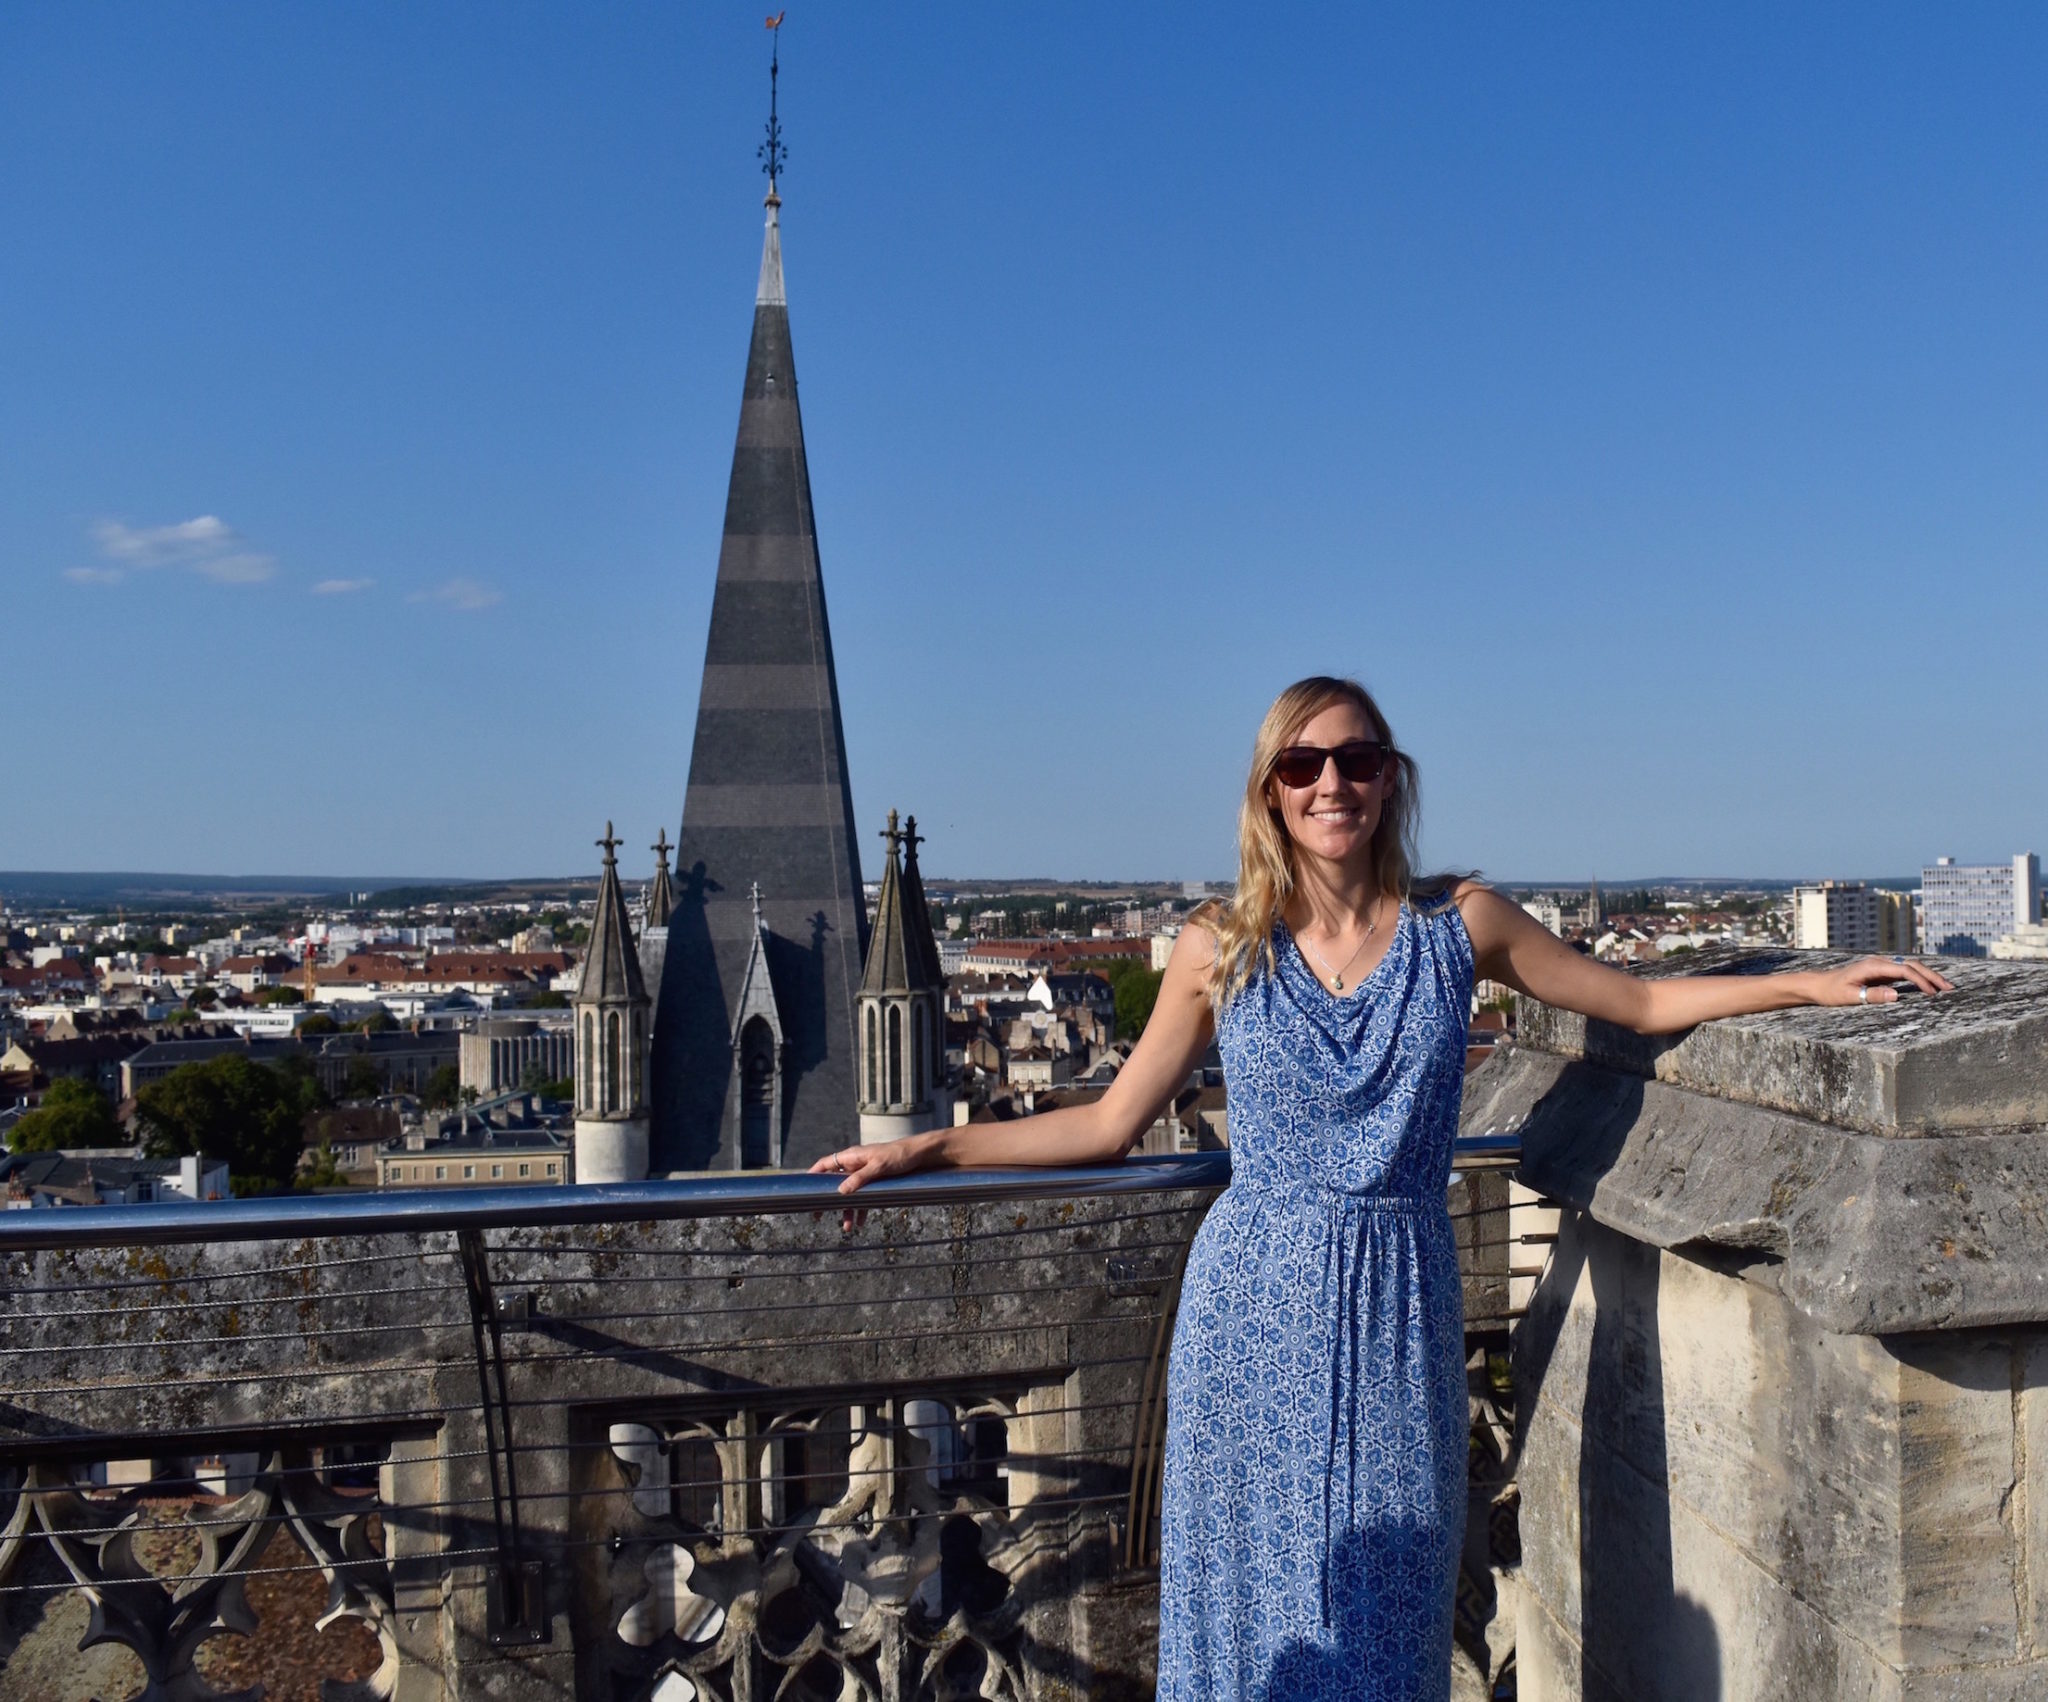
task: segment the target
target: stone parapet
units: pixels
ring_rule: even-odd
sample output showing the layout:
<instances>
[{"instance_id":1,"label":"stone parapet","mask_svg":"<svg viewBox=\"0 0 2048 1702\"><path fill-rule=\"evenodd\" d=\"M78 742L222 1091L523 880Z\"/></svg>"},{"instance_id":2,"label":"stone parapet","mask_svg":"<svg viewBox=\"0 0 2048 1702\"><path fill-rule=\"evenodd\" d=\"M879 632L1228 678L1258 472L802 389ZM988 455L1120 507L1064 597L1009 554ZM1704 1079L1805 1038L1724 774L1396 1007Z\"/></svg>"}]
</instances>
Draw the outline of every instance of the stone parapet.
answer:
<instances>
[{"instance_id":1,"label":"stone parapet","mask_svg":"<svg viewBox=\"0 0 2048 1702\"><path fill-rule=\"evenodd\" d=\"M1555 1243L1514 1333L1523 1559L1515 1598L1522 1700L1771 1698L1841 1702L2011 1702L2048 1695L2048 1165L2048 967L1944 962L1956 994L1869 1008L1801 1010L1704 1025L1682 1037L1650 1041L1524 1001L1516 1049L1491 1061L1468 1085L1466 1129L1518 1128L1524 1141L1523 1185L1556 1210ZM1786 954L1700 956L1683 970L1786 967Z\"/></svg>"},{"instance_id":2,"label":"stone parapet","mask_svg":"<svg viewBox=\"0 0 2048 1702\"><path fill-rule=\"evenodd\" d=\"M1149 1693L1155 1601L1149 1572L1128 1563L1133 1455L1158 1443L1162 1307L1208 1194L1180 1189L1137 1196L874 1208L844 1232L834 1211L495 1230L475 1242L489 1297L473 1314L457 1239L445 1231L11 1254L1 1258L7 1352L0 1359L0 1699L80 1658L70 1589L106 1600L114 1634L170 1696L209 1694L200 1674L260 1621L241 1595L272 1605L292 1578L373 1635L366 1664L339 1671L340 1643L301 1624L313 1669L353 1681L359 1702L583 1697L605 1702L851 1693L913 1695L928 1668L942 1694L1138 1697ZM538 1566L537 1641L493 1633L490 1577L504 1547ZM108 1532L161 1526L133 1574ZM94 1654L94 1693L129 1694L137 1684ZM500 1377L508 1433L485 1420ZM266 1605L262 1641L287 1635ZM209 1472L237 1499L208 1499Z\"/></svg>"}]
</instances>

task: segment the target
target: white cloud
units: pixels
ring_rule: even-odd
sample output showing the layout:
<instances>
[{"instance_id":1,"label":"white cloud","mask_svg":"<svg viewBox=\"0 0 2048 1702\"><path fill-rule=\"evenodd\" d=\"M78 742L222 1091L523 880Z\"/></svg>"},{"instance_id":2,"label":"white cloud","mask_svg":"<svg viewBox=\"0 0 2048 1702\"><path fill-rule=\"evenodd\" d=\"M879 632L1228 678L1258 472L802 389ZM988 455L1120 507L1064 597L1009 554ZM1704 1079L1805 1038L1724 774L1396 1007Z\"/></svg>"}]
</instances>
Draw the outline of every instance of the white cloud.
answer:
<instances>
[{"instance_id":1,"label":"white cloud","mask_svg":"<svg viewBox=\"0 0 2048 1702\"><path fill-rule=\"evenodd\" d=\"M237 532L216 515L201 515L188 520L160 526L136 527L111 518L99 520L89 530L105 563L113 565L66 570L64 576L76 584L113 584L130 573L169 567L183 569L222 585L253 585L273 578L278 570L275 556L248 548Z\"/></svg>"},{"instance_id":2,"label":"white cloud","mask_svg":"<svg viewBox=\"0 0 2048 1702\"><path fill-rule=\"evenodd\" d=\"M501 599L500 593L494 588L472 578L459 576L448 580L430 590L415 593L408 598L408 602L440 602L463 612L474 612L497 604Z\"/></svg>"},{"instance_id":3,"label":"white cloud","mask_svg":"<svg viewBox=\"0 0 2048 1702\"><path fill-rule=\"evenodd\" d=\"M310 593L317 596L347 595L369 589L376 582L369 578L337 578L319 581L310 588Z\"/></svg>"},{"instance_id":4,"label":"white cloud","mask_svg":"<svg viewBox=\"0 0 2048 1702\"><path fill-rule=\"evenodd\" d=\"M156 527L134 528L113 519L100 520L91 530L106 557L143 568L182 562L226 550L236 542L235 532L216 516L203 515L187 521Z\"/></svg>"}]
</instances>

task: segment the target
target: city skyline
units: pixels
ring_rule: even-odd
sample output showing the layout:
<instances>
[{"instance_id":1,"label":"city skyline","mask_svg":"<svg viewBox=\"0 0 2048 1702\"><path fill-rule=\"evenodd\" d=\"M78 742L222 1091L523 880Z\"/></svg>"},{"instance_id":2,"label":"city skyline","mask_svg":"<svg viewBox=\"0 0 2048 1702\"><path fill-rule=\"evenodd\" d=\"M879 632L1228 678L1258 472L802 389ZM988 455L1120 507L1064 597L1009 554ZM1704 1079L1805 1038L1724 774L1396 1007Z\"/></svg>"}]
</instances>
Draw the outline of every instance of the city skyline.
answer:
<instances>
[{"instance_id":1,"label":"city skyline","mask_svg":"<svg viewBox=\"0 0 2048 1702\"><path fill-rule=\"evenodd\" d=\"M1074 56L1046 26L961 17L909 26L797 13L784 48L788 264L859 823L917 810L936 865L1041 877L1228 876L1242 759L1265 700L1292 675L1330 666L1363 674L1422 763L1426 862L1488 869L1721 866L1779 879L1998 858L2048 838L2041 799L2017 790L2044 725L2023 661L2048 605L2039 570L2042 335L2028 307L2046 271L2024 141L2048 30L1806 17L1752 40L1760 10L1706 23L1329 20L1306 63L1299 42L1198 12L1174 40ZM23 254L6 281L12 383L0 403L13 663L33 805L0 821L0 864L21 868L403 868L428 879L595 866L586 844L602 819L676 824L758 242L765 43L754 14L454 26L395 14L303 28L193 7L102 22L18 14L0 76ZM1332 639L1328 606L1361 601L1357 630ZM604 649L611 693L576 690Z\"/></svg>"}]
</instances>

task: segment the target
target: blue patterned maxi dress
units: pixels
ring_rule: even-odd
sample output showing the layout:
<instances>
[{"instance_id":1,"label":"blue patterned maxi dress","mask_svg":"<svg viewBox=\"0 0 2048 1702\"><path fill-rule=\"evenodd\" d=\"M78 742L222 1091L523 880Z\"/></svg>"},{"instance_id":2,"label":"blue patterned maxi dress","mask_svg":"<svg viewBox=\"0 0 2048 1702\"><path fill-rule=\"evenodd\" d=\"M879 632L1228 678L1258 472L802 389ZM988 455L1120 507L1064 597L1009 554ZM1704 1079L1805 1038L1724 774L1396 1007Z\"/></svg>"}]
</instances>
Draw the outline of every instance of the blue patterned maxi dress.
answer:
<instances>
[{"instance_id":1,"label":"blue patterned maxi dress","mask_svg":"<svg viewBox=\"0 0 2048 1702\"><path fill-rule=\"evenodd\" d=\"M1305 965L1284 925L1275 928L1276 973L1257 973L1224 1013L1218 1030L1228 1089L1233 1176L1190 1248L1171 1356L1163 1498L1159 1702L1442 1702L1448 1696L1454 1580L1466 1508L1467 1428L1461 1289L1445 1194L1462 1087L1474 955L1455 905L1401 910L1385 957L1353 994L1332 994Z\"/></svg>"}]
</instances>

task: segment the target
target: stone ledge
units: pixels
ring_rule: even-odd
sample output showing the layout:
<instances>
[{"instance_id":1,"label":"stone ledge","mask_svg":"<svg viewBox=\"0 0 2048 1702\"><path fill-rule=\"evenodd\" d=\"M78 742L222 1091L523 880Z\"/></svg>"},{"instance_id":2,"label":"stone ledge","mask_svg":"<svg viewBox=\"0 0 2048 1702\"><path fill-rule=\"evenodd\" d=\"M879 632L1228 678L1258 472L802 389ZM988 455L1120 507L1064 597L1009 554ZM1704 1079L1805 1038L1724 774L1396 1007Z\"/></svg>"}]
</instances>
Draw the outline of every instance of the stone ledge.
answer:
<instances>
[{"instance_id":1,"label":"stone ledge","mask_svg":"<svg viewBox=\"0 0 2048 1702\"><path fill-rule=\"evenodd\" d=\"M2011 1129L2048 1123L2048 965L1940 958L1935 961L1958 990L1934 1000L1914 995L1880 1007L1807 1008L1711 1022L1678 1036L1646 1037L1523 997L1517 1000L1519 1046L1876 1135L1907 1136L1951 1131ZM1761 974L1787 968L1825 968L1852 960L1848 953L1716 949L1645 967L1636 973L1657 977L1703 973Z\"/></svg>"},{"instance_id":2,"label":"stone ledge","mask_svg":"<svg viewBox=\"0 0 2048 1702\"><path fill-rule=\"evenodd\" d=\"M1855 1131L1573 1058L1516 1047L1495 1057L1468 1082L1463 1123L1467 1132L1519 1127L1524 1143L1522 1178L1531 1187L1647 1244L1684 1252L1712 1249L1761 1257L1747 1275L1774 1288L1825 1330L1861 1335L2048 1321L2048 1139L2038 1132L2007 1131L1903 1140Z\"/></svg>"}]
</instances>

